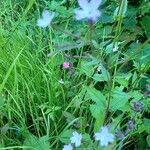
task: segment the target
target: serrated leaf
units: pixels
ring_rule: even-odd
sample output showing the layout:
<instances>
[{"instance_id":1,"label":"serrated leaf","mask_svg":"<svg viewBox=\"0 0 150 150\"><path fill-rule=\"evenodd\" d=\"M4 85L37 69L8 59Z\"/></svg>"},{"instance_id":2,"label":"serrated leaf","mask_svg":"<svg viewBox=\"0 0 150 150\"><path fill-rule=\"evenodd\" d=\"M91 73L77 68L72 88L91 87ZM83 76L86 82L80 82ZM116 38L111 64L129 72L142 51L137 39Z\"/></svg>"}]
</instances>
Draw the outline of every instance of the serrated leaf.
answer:
<instances>
[{"instance_id":1,"label":"serrated leaf","mask_svg":"<svg viewBox=\"0 0 150 150\"><path fill-rule=\"evenodd\" d=\"M33 150L46 150L50 149L50 145L48 139L48 138L49 137L45 136L38 138L35 136L31 134L28 134L26 137L26 138L23 145L25 146L32 147L28 149Z\"/></svg>"},{"instance_id":2,"label":"serrated leaf","mask_svg":"<svg viewBox=\"0 0 150 150\"><path fill-rule=\"evenodd\" d=\"M115 77L115 81L119 83L121 85L125 87L127 87L129 83L129 79L131 78L132 74L130 73L126 74L120 73L121 74L117 74Z\"/></svg>"},{"instance_id":3,"label":"serrated leaf","mask_svg":"<svg viewBox=\"0 0 150 150\"><path fill-rule=\"evenodd\" d=\"M116 91L116 88L113 92L111 101L110 102L110 106L113 111L120 110L122 111L125 106L128 102L129 97L130 98L128 94L117 89Z\"/></svg>"},{"instance_id":4,"label":"serrated leaf","mask_svg":"<svg viewBox=\"0 0 150 150\"><path fill-rule=\"evenodd\" d=\"M94 131L98 131L100 129L100 125L101 127L104 121L105 116L105 112L100 110L99 105L97 104L92 104L90 105L90 109L92 116L96 119L95 122L94 127Z\"/></svg>"},{"instance_id":5,"label":"serrated leaf","mask_svg":"<svg viewBox=\"0 0 150 150\"><path fill-rule=\"evenodd\" d=\"M99 109L102 111L105 109L106 105L106 100L103 94L99 91L92 87L87 87L87 93L90 97L92 101L99 105Z\"/></svg>"},{"instance_id":6,"label":"serrated leaf","mask_svg":"<svg viewBox=\"0 0 150 150\"><path fill-rule=\"evenodd\" d=\"M90 62L84 61L81 62L81 67L80 71L81 73L85 73L87 76L91 77L93 74L94 70L94 66L98 64L99 63L98 60L94 59L96 60L91 60Z\"/></svg>"},{"instance_id":7,"label":"serrated leaf","mask_svg":"<svg viewBox=\"0 0 150 150\"><path fill-rule=\"evenodd\" d=\"M70 143L70 137L72 136L73 130L69 129L71 130L66 130L62 132L59 136L59 140L63 143L68 144Z\"/></svg>"},{"instance_id":8,"label":"serrated leaf","mask_svg":"<svg viewBox=\"0 0 150 150\"><path fill-rule=\"evenodd\" d=\"M92 100L94 103L95 101L95 104L91 104L90 106L90 110L92 115L96 120L94 125L94 129L95 131L99 130L100 126L102 126L102 125L104 121L105 116L106 104L106 100L102 93L101 92L97 90L92 87L87 87L87 93Z\"/></svg>"}]
</instances>

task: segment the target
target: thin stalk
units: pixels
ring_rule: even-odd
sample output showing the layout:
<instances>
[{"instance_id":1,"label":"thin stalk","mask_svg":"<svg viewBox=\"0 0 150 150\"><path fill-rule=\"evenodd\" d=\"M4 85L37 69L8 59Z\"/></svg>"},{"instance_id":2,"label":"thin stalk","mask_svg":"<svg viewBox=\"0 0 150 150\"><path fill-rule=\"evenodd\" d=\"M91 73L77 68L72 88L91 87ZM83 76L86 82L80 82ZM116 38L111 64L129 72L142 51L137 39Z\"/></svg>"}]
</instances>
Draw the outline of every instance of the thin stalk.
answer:
<instances>
[{"instance_id":1,"label":"thin stalk","mask_svg":"<svg viewBox=\"0 0 150 150\"><path fill-rule=\"evenodd\" d=\"M106 110L105 119L104 123L105 123L109 112L110 104L111 100L112 90L114 88L115 84L115 75L117 71L118 62L120 54L119 50L118 52L118 56L117 58L115 67L113 77L114 77L113 80L111 76L111 78L109 82L108 81L109 87L109 91L108 102ZM121 31L121 28L123 19L122 15L123 11L123 7L125 2L125 0L122 0L119 6L118 17L118 21L116 29L115 36L113 43L114 45L115 43L116 42Z\"/></svg>"},{"instance_id":2,"label":"thin stalk","mask_svg":"<svg viewBox=\"0 0 150 150\"><path fill-rule=\"evenodd\" d=\"M91 20L88 21L89 25L89 36L90 46L92 49L92 42L93 30L93 21Z\"/></svg>"}]
</instances>

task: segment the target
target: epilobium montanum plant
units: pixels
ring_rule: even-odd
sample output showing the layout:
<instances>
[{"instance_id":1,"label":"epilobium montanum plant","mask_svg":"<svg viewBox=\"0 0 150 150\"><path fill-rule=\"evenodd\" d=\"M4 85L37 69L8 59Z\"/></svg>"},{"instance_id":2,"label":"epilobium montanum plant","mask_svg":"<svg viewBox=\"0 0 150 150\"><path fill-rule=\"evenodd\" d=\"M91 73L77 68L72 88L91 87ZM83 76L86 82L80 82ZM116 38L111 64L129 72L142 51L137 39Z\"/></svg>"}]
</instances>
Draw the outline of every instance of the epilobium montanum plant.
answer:
<instances>
[{"instance_id":1,"label":"epilobium montanum plant","mask_svg":"<svg viewBox=\"0 0 150 150\"><path fill-rule=\"evenodd\" d=\"M76 20L79 20L86 19L91 22L93 22L98 21L96 20L100 17L101 13L98 9L102 1L103 0L90 0L92 1L84 0L78 0L78 5L79 3L80 8L75 9L75 11L74 11L76 16Z\"/></svg>"},{"instance_id":2,"label":"epilobium montanum plant","mask_svg":"<svg viewBox=\"0 0 150 150\"><path fill-rule=\"evenodd\" d=\"M48 10L44 10L42 14L42 18L39 18L37 21L37 25L40 27L44 28L50 25L51 22L55 15L55 13L53 12L49 12Z\"/></svg>"},{"instance_id":3,"label":"epilobium montanum plant","mask_svg":"<svg viewBox=\"0 0 150 150\"><path fill-rule=\"evenodd\" d=\"M127 149L133 149L146 150L150 149L150 120L149 118L150 110L150 14L149 0L141 0L137 1L133 0L62 0L40 1L30 0L28 4L26 1L1 0L0 5L0 106L0 149L14 149L59 150L104 150L112 149L116 150ZM38 10L45 10L36 21L36 26L32 26L32 21L36 19L33 16L39 12ZM42 31L37 27L44 28L51 27L53 21L57 13L58 15L52 29ZM111 123L111 131L106 125ZM113 133L117 133L115 137ZM45 5L47 9L44 9Z\"/></svg>"}]
</instances>

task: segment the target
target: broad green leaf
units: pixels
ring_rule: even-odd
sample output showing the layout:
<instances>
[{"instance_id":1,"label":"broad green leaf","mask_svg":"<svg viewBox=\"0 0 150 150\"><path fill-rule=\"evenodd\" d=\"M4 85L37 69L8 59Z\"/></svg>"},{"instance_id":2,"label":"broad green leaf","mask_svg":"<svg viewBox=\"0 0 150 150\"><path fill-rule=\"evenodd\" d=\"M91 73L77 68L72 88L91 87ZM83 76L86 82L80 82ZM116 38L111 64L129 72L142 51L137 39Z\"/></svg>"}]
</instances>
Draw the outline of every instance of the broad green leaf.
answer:
<instances>
[{"instance_id":1,"label":"broad green leaf","mask_svg":"<svg viewBox=\"0 0 150 150\"><path fill-rule=\"evenodd\" d=\"M102 112L106 107L106 100L103 94L99 91L92 87L87 87L87 93L93 102L94 102L99 105L99 108Z\"/></svg>"},{"instance_id":2,"label":"broad green leaf","mask_svg":"<svg viewBox=\"0 0 150 150\"><path fill-rule=\"evenodd\" d=\"M94 131L98 131L102 125L104 121L105 115L105 111L100 110L100 105L96 104L92 104L90 105L90 109L92 116L96 119L95 122L94 127Z\"/></svg>"},{"instance_id":3,"label":"broad green leaf","mask_svg":"<svg viewBox=\"0 0 150 150\"><path fill-rule=\"evenodd\" d=\"M93 78L95 81L99 81L99 82L103 81L107 81L106 77L102 74L94 74Z\"/></svg>"},{"instance_id":4,"label":"broad green leaf","mask_svg":"<svg viewBox=\"0 0 150 150\"><path fill-rule=\"evenodd\" d=\"M132 74L130 73L124 74L126 73L119 73L121 74L117 74L115 77L115 81L119 83L121 85L125 87L127 87L129 83L129 79L131 78Z\"/></svg>"},{"instance_id":5,"label":"broad green leaf","mask_svg":"<svg viewBox=\"0 0 150 150\"><path fill-rule=\"evenodd\" d=\"M150 38L150 16L144 16L144 17L141 22L142 25L145 31L147 37Z\"/></svg>"},{"instance_id":6,"label":"broad green leaf","mask_svg":"<svg viewBox=\"0 0 150 150\"><path fill-rule=\"evenodd\" d=\"M112 23L113 21L113 17L109 15L105 14L102 14L101 18L100 19L101 23Z\"/></svg>"},{"instance_id":7,"label":"broad green leaf","mask_svg":"<svg viewBox=\"0 0 150 150\"><path fill-rule=\"evenodd\" d=\"M143 124L146 128L147 133L149 133L150 135L150 120L146 118L143 119Z\"/></svg>"},{"instance_id":8,"label":"broad green leaf","mask_svg":"<svg viewBox=\"0 0 150 150\"><path fill-rule=\"evenodd\" d=\"M50 149L50 145L48 139L48 138L49 137L45 136L38 138L35 136L31 134L28 134L26 137L26 138L23 145L25 146L32 147L28 149L33 150L46 150Z\"/></svg>"},{"instance_id":9,"label":"broad green leaf","mask_svg":"<svg viewBox=\"0 0 150 150\"><path fill-rule=\"evenodd\" d=\"M137 101L141 99L143 96L143 95L140 91L136 90L132 91L131 91L127 94L132 98L137 100Z\"/></svg>"},{"instance_id":10,"label":"broad green leaf","mask_svg":"<svg viewBox=\"0 0 150 150\"><path fill-rule=\"evenodd\" d=\"M71 128L70 130L66 130L62 132L59 136L59 140L63 143L68 144L70 143L70 137L72 136L73 130Z\"/></svg>"},{"instance_id":11,"label":"broad green leaf","mask_svg":"<svg viewBox=\"0 0 150 150\"><path fill-rule=\"evenodd\" d=\"M148 135L146 139L147 141L148 146L150 147L150 135Z\"/></svg>"},{"instance_id":12,"label":"broad green leaf","mask_svg":"<svg viewBox=\"0 0 150 150\"><path fill-rule=\"evenodd\" d=\"M93 74L94 70L94 66L98 64L98 60L96 59L93 60L89 62L85 61L83 61L81 62L81 66L80 73L84 73L88 76L91 77Z\"/></svg>"},{"instance_id":13,"label":"broad green leaf","mask_svg":"<svg viewBox=\"0 0 150 150\"><path fill-rule=\"evenodd\" d=\"M110 102L110 107L113 111L120 110L122 111L125 107L128 102L129 97L130 98L128 94L117 89L115 89L112 94L112 98Z\"/></svg>"},{"instance_id":14,"label":"broad green leaf","mask_svg":"<svg viewBox=\"0 0 150 150\"><path fill-rule=\"evenodd\" d=\"M102 93L101 92L97 90L92 87L87 87L87 93L93 102L95 102L95 104L91 104L90 106L90 110L92 115L96 120L94 126L94 130L97 131L98 131L101 125L103 124L105 115L106 105L106 100Z\"/></svg>"},{"instance_id":15,"label":"broad green leaf","mask_svg":"<svg viewBox=\"0 0 150 150\"><path fill-rule=\"evenodd\" d=\"M110 75L107 69L101 64L100 64L97 70L99 70L100 73L98 74L99 73L94 74L93 79L97 81L109 81L110 79Z\"/></svg>"}]
</instances>

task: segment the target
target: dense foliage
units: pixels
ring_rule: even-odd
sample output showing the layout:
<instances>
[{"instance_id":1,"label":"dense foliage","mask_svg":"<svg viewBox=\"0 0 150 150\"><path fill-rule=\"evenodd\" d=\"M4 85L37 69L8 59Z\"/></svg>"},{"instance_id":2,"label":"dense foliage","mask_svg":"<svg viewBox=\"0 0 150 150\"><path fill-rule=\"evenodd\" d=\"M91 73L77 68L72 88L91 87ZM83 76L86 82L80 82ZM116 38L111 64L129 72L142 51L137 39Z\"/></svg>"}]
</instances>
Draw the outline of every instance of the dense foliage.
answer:
<instances>
[{"instance_id":1,"label":"dense foliage","mask_svg":"<svg viewBox=\"0 0 150 150\"><path fill-rule=\"evenodd\" d=\"M93 22L89 22L85 19L81 20L76 20L74 10L79 7L77 0L65 0L61 1L57 0L1 0L0 5L0 105L0 149L14 149L57 150L62 149L64 145L69 144L72 134L75 131L82 135L82 139L81 146L74 149L97 150L110 150L114 149L119 150L127 150L129 149L142 150L150 149L150 4L149 0L103 0L99 8L101 15L97 21ZM107 146L103 146L97 142L94 138L97 132L105 126L109 128L110 132L115 136L115 140ZM55 11L55 15L49 27L43 28L37 26L37 19L41 17L43 10Z\"/></svg>"}]
</instances>

